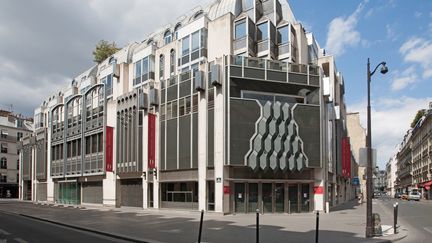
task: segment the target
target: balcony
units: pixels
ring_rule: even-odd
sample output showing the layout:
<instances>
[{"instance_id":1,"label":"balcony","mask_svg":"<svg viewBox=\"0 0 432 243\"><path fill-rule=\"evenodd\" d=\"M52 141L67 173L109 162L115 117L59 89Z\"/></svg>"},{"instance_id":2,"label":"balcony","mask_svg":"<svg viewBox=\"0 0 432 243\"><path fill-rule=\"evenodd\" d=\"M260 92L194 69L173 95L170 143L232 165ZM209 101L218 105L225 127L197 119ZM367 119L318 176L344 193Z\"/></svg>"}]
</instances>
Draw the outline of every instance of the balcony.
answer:
<instances>
[{"instance_id":1,"label":"balcony","mask_svg":"<svg viewBox=\"0 0 432 243\"><path fill-rule=\"evenodd\" d=\"M243 78L259 79L273 81L313 86L317 87L320 85L319 70L318 66L298 64L264 59L260 58L237 56L228 56L231 76Z\"/></svg>"},{"instance_id":2,"label":"balcony","mask_svg":"<svg viewBox=\"0 0 432 243\"><path fill-rule=\"evenodd\" d=\"M252 38L248 36L244 36L244 37L238 39L234 39L233 43L234 53L237 54L243 53L248 51L250 55L255 55L256 53L255 43Z\"/></svg>"}]
</instances>

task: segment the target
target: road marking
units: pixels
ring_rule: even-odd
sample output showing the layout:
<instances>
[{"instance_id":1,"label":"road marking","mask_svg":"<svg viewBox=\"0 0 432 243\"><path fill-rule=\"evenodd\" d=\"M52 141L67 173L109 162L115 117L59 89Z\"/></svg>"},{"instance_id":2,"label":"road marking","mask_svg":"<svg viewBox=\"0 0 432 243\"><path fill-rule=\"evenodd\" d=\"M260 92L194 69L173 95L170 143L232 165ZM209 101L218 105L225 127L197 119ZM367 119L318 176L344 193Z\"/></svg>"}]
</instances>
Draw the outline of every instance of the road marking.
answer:
<instances>
[{"instance_id":1,"label":"road marking","mask_svg":"<svg viewBox=\"0 0 432 243\"><path fill-rule=\"evenodd\" d=\"M423 229L427 231L432 234L432 227L424 227Z\"/></svg>"},{"instance_id":2,"label":"road marking","mask_svg":"<svg viewBox=\"0 0 432 243\"><path fill-rule=\"evenodd\" d=\"M14 238L14 240L20 243L28 243L28 242L20 238Z\"/></svg>"},{"instance_id":3,"label":"road marking","mask_svg":"<svg viewBox=\"0 0 432 243\"><path fill-rule=\"evenodd\" d=\"M2 229L0 229L0 234L6 235L10 235L10 233Z\"/></svg>"}]
</instances>

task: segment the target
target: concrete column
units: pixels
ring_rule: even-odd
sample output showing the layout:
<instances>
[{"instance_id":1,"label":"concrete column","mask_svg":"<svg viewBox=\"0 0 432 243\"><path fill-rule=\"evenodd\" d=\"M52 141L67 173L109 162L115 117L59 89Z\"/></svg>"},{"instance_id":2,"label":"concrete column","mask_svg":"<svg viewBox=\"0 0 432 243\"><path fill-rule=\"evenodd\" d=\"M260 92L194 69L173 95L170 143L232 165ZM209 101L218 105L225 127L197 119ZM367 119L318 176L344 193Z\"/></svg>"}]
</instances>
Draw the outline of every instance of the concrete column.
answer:
<instances>
[{"instance_id":1,"label":"concrete column","mask_svg":"<svg viewBox=\"0 0 432 243\"><path fill-rule=\"evenodd\" d=\"M22 164L23 158L23 149L21 149L21 151L19 155L19 160L20 166L19 164L19 169L18 178L19 176L18 188L19 192L18 197L20 200L23 200L23 189L22 172L22 168L23 162Z\"/></svg>"},{"instance_id":2,"label":"concrete column","mask_svg":"<svg viewBox=\"0 0 432 243\"><path fill-rule=\"evenodd\" d=\"M106 122L107 126L113 127L113 142L112 146L113 148L113 167L112 172L106 172L106 177L102 180L103 192L103 205L115 207L116 205L117 178L115 173L117 168L116 163L116 153L117 155L116 146L117 137L116 116L116 102L109 102L106 106L107 115ZM104 142L104 146L106 146L106 134L104 134ZM84 153L84 151L81 152ZM104 158L105 160L105 155Z\"/></svg>"},{"instance_id":3,"label":"concrete column","mask_svg":"<svg viewBox=\"0 0 432 243\"><path fill-rule=\"evenodd\" d=\"M32 156L31 161L31 169L30 173L31 181L30 179L31 187L31 200L35 202L37 198L36 195L36 184L35 167L35 163L36 151L34 147L35 146L31 146L31 152Z\"/></svg>"},{"instance_id":4,"label":"concrete column","mask_svg":"<svg viewBox=\"0 0 432 243\"><path fill-rule=\"evenodd\" d=\"M48 125L49 128L47 130L47 134L46 139L47 137L47 152L46 156L47 160L47 201L50 202L54 202L54 184L53 180L51 176L51 129Z\"/></svg>"},{"instance_id":5,"label":"concrete column","mask_svg":"<svg viewBox=\"0 0 432 243\"><path fill-rule=\"evenodd\" d=\"M160 126L157 124L160 124L160 120L159 112L157 112L156 121L156 132L155 136L157 140L156 145L156 176L153 175L153 207L156 209L160 208L160 188L159 190L160 184L159 180L160 176L160 169L159 171L160 165L160 148L159 150L160 142ZM147 120L149 119L145 119L143 120Z\"/></svg>"},{"instance_id":6,"label":"concrete column","mask_svg":"<svg viewBox=\"0 0 432 243\"><path fill-rule=\"evenodd\" d=\"M112 172L108 172L106 173L106 177L107 178L103 179L103 205L115 207L116 205L116 191L117 187L116 182L116 175Z\"/></svg>"},{"instance_id":7,"label":"concrete column","mask_svg":"<svg viewBox=\"0 0 432 243\"><path fill-rule=\"evenodd\" d=\"M325 200L324 193L327 191L325 187L324 173L325 169L314 169L314 178L315 178L313 191L314 189L314 210L317 210L324 211L325 207Z\"/></svg>"},{"instance_id":8,"label":"concrete column","mask_svg":"<svg viewBox=\"0 0 432 243\"><path fill-rule=\"evenodd\" d=\"M207 101L205 97L205 93L201 91L198 95L198 198L199 210L206 210L206 194L207 196L206 189L207 191L206 184L207 159L207 137L208 139L207 132Z\"/></svg>"},{"instance_id":9,"label":"concrete column","mask_svg":"<svg viewBox=\"0 0 432 243\"><path fill-rule=\"evenodd\" d=\"M225 115L224 108L224 97L221 88L216 88L215 101L214 117L215 121L214 122L214 146L215 144L214 153L214 165L215 187L215 212L223 212L224 209L223 204L223 197L224 175L223 171L224 165L224 130L225 132L224 119Z\"/></svg>"}]
</instances>

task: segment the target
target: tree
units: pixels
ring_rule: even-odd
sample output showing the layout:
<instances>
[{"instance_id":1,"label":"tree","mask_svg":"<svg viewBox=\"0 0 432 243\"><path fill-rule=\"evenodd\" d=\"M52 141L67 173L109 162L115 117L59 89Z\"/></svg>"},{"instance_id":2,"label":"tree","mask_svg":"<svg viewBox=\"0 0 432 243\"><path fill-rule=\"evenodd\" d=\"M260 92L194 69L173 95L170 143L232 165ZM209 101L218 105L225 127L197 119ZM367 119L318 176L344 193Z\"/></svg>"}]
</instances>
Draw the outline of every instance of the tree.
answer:
<instances>
[{"instance_id":1,"label":"tree","mask_svg":"<svg viewBox=\"0 0 432 243\"><path fill-rule=\"evenodd\" d=\"M420 111L419 109L416 115L411 124L411 128L415 128L414 127L420 119L421 117L425 115L426 111L425 109L421 109Z\"/></svg>"},{"instance_id":2,"label":"tree","mask_svg":"<svg viewBox=\"0 0 432 243\"><path fill-rule=\"evenodd\" d=\"M93 51L94 61L99 64L119 50L121 49L117 47L115 42L109 43L109 42L105 40L101 40L96 46L96 49Z\"/></svg>"}]
</instances>

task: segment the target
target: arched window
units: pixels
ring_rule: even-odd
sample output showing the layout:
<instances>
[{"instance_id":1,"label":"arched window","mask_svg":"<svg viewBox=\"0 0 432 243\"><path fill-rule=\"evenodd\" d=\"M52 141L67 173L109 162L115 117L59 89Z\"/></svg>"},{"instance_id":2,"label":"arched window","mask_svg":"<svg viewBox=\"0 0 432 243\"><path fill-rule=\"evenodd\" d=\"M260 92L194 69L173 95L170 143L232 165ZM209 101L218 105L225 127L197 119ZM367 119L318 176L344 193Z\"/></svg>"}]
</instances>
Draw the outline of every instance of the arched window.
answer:
<instances>
[{"instance_id":1,"label":"arched window","mask_svg":"<svg viewBox=\"0 0 432 243\"><path fill-rule=\"evenodd\" d=\"M194 15L194 20L200 18L203 14L204 13L203 10L201 10L197 11Z\"/></svg>"},{"instance_id":2,"label":"arched window","mask_svg":"<svg viewBox=\"0 0 432 243\"><path fill-rule=\"evenodd\" d=\"M177 23L174 29L174 37L176 41L178 38L178 30L180 29L181 25L181 23Z\"/></svg>"},{"instance_id":3,"label":"arched window","mask_svg":"<svg viewBox=\"0 0 432 243\"><path fill-rule=\"evenodd\" d=\"M163 79L164 75L164 65L165 63L164 56L162 53L159 58L159 79Z\"/></svg>"},{"instance_id":4,"label":"arched window","mask_svg":"<svg viewBox=\"0 0 432 243\"><path fill-rule=\"evenodd\" d=\"M7 161L6 157L2 157L0 160L0 168L3 169L7 169Z\"/></svg>"},{"instance_id":5,"label":"arched window","mask_svg":"<svg viewBox=\"0 0 432 243\"><path fill-rule=\"evenodd\" d=\"M170 54L170 74L173 74L175 71L175 50L173 49L171 49Z\"/></svg>"},{"instance_id":6,"label":"arched window","mask_svg":"<svg viewBox=\"0 0 432 243\"><path fill-rule=\"evenodd\" d=\"M172 40L172 35L170 30L167 30L164 35L164 43L167 44L171 42Z\"/></svg>"}]
</instances>

